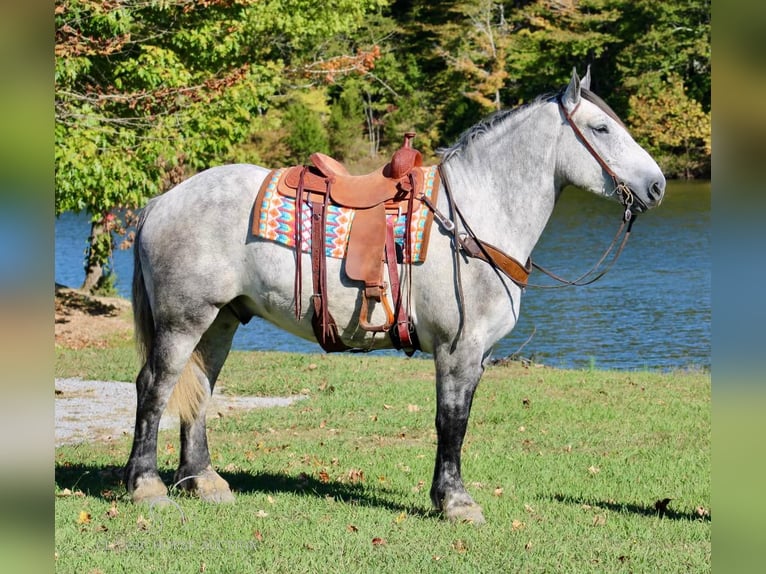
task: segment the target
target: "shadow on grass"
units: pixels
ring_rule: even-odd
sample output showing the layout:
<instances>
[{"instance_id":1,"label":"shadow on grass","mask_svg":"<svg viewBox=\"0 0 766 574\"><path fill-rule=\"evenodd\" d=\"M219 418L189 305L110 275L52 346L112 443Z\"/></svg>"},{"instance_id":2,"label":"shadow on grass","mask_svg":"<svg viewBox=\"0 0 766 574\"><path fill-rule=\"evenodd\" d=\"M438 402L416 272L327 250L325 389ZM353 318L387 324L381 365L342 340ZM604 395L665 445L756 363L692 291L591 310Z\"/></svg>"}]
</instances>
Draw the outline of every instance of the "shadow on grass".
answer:
<instances>
[{"instance_id":1,"label":"shadow on grass","mask_svg":"<svg viewBox=\"0 0 766 574\"><path fill-rule=\"evenodd\" d=\"M548 497L549 499L567 504L582 506L583 505L611 510L620 513L629 513L638 515L665 518L671 520L698 521L710 522L711 518L710 514L706 514L702 517L695 512L681 512L667 507L671 504L666 503L663 505L659 501L646 505L579 498L566 495L557 494Z\"/></svg>"},{"instance_id":2,"label":"shadow on grass","mask_svg":"<svg viewBox=\"0 0 766 574\"><path fill-rule=\"evenodd\" d=\"M341 502L354 505L382 508L395 512L406 512L410 515L426 518L438 518L439 514L432 509L402 504L395 499L401 499L401 493L377 486L370 486L360 482L350 483L330 480L326 482L303 473L297 475L268 473L220 472L221 476L228 482L235 494L265 493L269 494L286 493L321 498L332 497ZM67 488L73 491L79 490L90 496L110 500L128 496L123 481L123 467L111 465L96 466L77 464L57 465L55 469L55 482L57 487L61 489ZM173 471L161 471L160 475L164 483L169 486L173 484Z\"/></svg>"}]
</instances>

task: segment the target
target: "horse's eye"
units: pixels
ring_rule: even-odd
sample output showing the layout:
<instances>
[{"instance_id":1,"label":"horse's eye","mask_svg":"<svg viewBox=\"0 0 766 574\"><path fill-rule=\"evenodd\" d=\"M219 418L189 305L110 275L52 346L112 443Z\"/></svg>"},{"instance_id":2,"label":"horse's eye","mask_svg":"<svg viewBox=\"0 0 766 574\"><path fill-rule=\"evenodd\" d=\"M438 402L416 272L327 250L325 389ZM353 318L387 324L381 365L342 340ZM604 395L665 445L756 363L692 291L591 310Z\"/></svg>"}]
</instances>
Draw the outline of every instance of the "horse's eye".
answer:
<instances>
[{"instance_id":1,"label":"horse's eye","mask_svg":"<svg viewBox=\"0 0 766 574\"><path fill-rule=\"evenodd\" d=\"M598 133L599 134L608 134L609 130L607 126L602 124L603 125L599 125L592 128L594 132Z\"/></svg>"}]
</instances>

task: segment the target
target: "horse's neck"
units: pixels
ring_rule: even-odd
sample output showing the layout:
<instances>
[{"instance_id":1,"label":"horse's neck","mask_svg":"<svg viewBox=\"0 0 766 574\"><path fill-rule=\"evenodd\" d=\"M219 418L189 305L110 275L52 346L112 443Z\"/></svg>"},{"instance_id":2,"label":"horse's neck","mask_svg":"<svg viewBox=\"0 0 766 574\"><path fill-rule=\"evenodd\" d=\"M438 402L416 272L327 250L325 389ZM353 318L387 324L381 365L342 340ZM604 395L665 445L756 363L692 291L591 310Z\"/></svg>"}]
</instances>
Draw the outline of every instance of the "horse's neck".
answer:
<instances>
[{"instance_id":1,"label":"horse's neck","mask_svg":"<svg viewBox=\"0 0 766 574\"><path fill-rule=\"evenodd\" d=\"M455 202L478 237L504 250L509 254L523 261L530 255L552 213L559 190L555 177L555 159L553 151L557 134L537 129L533 134L528 125L526 130L514 131L512 127L498 137L475 142L471 149L448 160L442 167L450 192L455 198Z\"/></svg>"}]
</instances>

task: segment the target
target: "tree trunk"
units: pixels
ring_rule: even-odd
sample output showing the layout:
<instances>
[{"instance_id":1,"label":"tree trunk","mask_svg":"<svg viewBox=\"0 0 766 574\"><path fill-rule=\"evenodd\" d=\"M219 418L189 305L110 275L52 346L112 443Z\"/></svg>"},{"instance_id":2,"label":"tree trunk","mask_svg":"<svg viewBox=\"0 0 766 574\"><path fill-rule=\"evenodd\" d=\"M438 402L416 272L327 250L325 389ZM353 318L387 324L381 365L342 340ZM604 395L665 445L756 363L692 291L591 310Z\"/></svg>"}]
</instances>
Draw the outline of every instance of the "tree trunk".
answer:
<instances>
[{"instance_id":1,"label":"tree trunk","mask_svg":"<svg viewBox=\"0 0 766 574\"><path fill-rule=\"evenodd\" d=\"M101 253L100 244L104 241L103 236L107 232L102 222L95 222L91 224L91 233L89 237L89 246L86 258L85 267L85 278L81 290L91 293L98 288L104 273L103 258L98 255Z\"/></svg>"}]
</instances>

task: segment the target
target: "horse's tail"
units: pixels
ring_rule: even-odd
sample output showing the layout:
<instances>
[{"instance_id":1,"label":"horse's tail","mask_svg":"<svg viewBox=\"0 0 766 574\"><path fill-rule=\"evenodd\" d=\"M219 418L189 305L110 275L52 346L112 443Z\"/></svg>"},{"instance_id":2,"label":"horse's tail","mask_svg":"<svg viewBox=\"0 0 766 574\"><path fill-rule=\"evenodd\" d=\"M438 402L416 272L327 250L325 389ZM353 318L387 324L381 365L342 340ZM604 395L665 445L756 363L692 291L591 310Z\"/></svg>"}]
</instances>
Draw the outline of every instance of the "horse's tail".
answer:
<instances>
[{"instance_id":1,"label":"horse's tail","mask_svg":"<svg viewBox=\"0 0 766 574\"><path fill-rule=\"evenodd\" d=\"M156 336L154 319L143 274L140 253L141 230L152 204L150 202L141 213L136 229L134 247L134 268L132 284L132 301L134 321L134 337L141 364L144 366L154 346ZM168 409L178 415L183 422L192 422L199 412L206 396L205 391L194 372L195 367L200 370L204 370L204 362L200 353L196 349L187 364L174 388L168 404Z\"/></svg>"}]
</instances>

